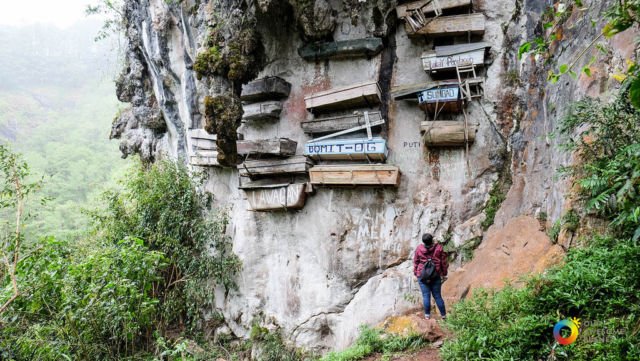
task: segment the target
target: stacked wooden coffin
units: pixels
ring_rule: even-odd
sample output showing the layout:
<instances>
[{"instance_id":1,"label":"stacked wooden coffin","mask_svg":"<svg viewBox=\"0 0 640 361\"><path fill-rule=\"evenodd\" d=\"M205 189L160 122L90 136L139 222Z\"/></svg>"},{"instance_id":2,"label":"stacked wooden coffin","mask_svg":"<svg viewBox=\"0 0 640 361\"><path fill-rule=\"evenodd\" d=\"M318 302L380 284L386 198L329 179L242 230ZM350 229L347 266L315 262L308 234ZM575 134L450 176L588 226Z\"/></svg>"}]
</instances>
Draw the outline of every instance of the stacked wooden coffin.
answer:
<instances>
[{"instance_id":1,"label":"stacked wooden coffin","mask_svg":"<svg viewBox=\"0 0 640 361\"><path fill-rule=\"evenodd\" d=\"M484 35L484 14L472 13L472 0L419 0L400 5L396 8L398 17L404 21L407 34L411 36L450 37L451 44L457 42L456 37L463 35L465 43L435 47L423 53L421 59L423 68L433 81L394 88L392 92L393 99L413 101L428 115L429 120L422 122L421 128L426 146L434 147L457 147L467 145L474 142L478 124L470 120L465 110L468 103L474 100L482 98L484 94L484 78L478 75L486 61L490 45L482 41L472 42L468 40ZM459 114L463 115L463 120L454 120L460 119Z\"/></svg>"},{"instance_id":2,"label":"stacked wooden coffin","mask_svg":"<svg viewBox=\"0 0 640 361\"><path fill-rule=\"evenodd\" d=\"M271 211L299 209L304 206L306 198L307 182L301 181L299 176L306 178L309 168L313 163L304 156L296 156L297 142L286 138L275 138L271 139L241 140L237 142L238 154L244 156L244 161L238 167L240 179L239 186L246 194L250 210L257 211ZM278 77L265 77L252 82L244 86L241 95L244 113L243 119L248 125L256 121L266 121L280 118L283 99L288 97L292 86L283 79Z\"/></svg>"},{"instance_id":3,"label":"stacked wooden coffin","mask_svg":"<svg viewBox=\"0 0 640 361\"><path fill-rule=\"evenodd\" d=\"M385 123L380 111L374 108L381 103L381 92L377 82L365 82L312 94L305 98L306 107L314 115L314 119L302 122L300 127L315 138L305 144L304 154L313 160L326 163L314 166L309 171L311 185L336 186L398 186L400 173L397 167L381 164L387 160L388 152L386 140L374 134L375 130ZM340 115L326 115L327 112L341 112ZM363 132L367 136L357 136Z\"/></svg>"}]
</instances>

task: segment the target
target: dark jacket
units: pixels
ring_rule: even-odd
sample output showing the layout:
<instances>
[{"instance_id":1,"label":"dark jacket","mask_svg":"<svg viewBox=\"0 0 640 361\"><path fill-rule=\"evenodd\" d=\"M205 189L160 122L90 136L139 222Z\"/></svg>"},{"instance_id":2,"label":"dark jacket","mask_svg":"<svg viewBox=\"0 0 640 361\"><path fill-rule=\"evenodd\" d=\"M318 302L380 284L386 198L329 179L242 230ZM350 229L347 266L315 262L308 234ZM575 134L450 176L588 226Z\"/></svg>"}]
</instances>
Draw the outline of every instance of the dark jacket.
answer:
<instances>
[{"instance_id":1,"label":"dark jacket","mask_svg":"<svg viewBox=\"0 0 640 361\"><path fill-rule=\"evenodd\" d=\"M420 244L415 251L413 263L414 276L419 277L425 264L429 258L431 258L436 268L437 273L442 277L448 276L448 257L441 244L435 244L428 248L424 244Z\"/></svg>"}]
</instances>

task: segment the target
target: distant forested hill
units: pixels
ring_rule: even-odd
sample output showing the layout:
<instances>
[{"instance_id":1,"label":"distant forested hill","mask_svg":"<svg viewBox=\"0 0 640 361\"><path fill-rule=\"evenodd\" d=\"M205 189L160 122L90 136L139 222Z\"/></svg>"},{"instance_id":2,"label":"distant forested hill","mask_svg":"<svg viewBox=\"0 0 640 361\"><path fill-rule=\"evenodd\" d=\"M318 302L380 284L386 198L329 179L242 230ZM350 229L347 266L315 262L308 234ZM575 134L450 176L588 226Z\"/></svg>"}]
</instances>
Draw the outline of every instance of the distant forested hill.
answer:
<instances>
[{"instance_id":1,"label":"distant forested hill","mask_svg":"<svg viewBox=\"0 0 640 361\"><path fill-rule=\"evenodd\" d=\"M85 218L81 213L105 187L113 183L115 176L123 171L126 163L120 157L117 143L108 139L111 121L119 106L115 94L113 82L118 59L118 42L112 39L95 42L94 38L100 27L100 23L87 20L67 29L46 26L0 27L0 129L0 142L10 144L13 149L24 154L34 173L45 176L45 195L52 199L45 208L40 210L34 221L30 222L31 231L37 234L73 235L74 231L85 224Z\"/></svg>"}]
</instances>

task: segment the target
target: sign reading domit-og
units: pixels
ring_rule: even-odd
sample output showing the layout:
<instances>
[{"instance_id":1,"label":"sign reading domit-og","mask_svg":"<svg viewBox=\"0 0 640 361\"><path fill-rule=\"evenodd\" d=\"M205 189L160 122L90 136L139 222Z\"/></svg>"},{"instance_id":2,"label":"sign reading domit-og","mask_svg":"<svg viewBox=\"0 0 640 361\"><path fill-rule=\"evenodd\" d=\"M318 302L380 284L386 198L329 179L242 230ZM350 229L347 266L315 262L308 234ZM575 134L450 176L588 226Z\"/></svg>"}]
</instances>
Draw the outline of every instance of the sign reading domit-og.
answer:
<instances>
[{"instance_id":1,"label":"sign reading domit-og","mask_svg":"<svg viewBox=\"0 0 640 361\"><path fill-rule=\"evenodd\" d=\"M363 139L329 139L322 141L313 142L308 142L305 146L304 154L312 158L324 160L374 160L383 161L386 159L388 152L385 139L379 138L375 138L369 139L365 138Z\"/></svg>"}]
</instances>

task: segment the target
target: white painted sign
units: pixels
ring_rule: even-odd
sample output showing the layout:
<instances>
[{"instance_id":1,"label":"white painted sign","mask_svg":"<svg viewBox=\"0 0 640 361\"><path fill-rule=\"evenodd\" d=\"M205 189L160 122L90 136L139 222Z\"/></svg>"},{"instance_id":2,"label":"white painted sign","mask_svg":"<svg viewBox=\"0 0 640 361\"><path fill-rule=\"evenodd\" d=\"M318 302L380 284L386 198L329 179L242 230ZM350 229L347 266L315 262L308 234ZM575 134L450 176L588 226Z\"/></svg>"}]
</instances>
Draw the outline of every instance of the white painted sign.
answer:
<instances>
[{"instance_id":1,"label":"white painted sign","mask_svg":"<svg viewBox=\"0 0 640 361\"><path fill-rule=\"evenodd\" d=\"M365 159L369 158L374 159L386 159L387 151L386 140L379 138L365 139L329 139L317 142L310 142L305 145L304 154L313 158L322 159Z\"/></svg>"},{"instance_id":2,"label":"white painted sign","mask_svg":"<svg viewBox=\"0 0 640 361\"><path fill-rule=\"evenodd\" d=\"M468 65L472 64L477 66L481 66L484 64L485 56L485 51L488 46L486 43L477 43L473 44L466 44L449 46L437 47L435 51L429 51L422 54L422 59L424 70L428 72L435 72L439 70L450 69L454 68L459 65Z\"/></svg>"},{"instance_id":3,"label":"white painted sign","mask_svg":"<svg viewBox=\"0 0 640 361\"><path fill-rule=\"evenodd\" d=\"M420 104L426 103L447 102L454 102L458 100L459 96L459 86L455 85L450 85L445 87L429 89L418 93L418 100Z\"/></svg>"},{"instance_id":4,"label":"white painted sign","mask_svg":"<svg viewBox=\"0 0 640 361\"><path fill-rule=\"evenodd\" d=\"M304 188L304 184L292 184L287 186L276 188L253 189L245 191L252 211L259 211L285 209L298 209L303 207L305 198Z\"/></svg>"}]
</instances>

